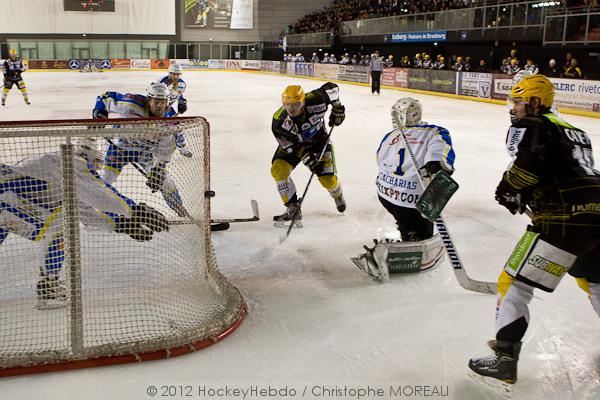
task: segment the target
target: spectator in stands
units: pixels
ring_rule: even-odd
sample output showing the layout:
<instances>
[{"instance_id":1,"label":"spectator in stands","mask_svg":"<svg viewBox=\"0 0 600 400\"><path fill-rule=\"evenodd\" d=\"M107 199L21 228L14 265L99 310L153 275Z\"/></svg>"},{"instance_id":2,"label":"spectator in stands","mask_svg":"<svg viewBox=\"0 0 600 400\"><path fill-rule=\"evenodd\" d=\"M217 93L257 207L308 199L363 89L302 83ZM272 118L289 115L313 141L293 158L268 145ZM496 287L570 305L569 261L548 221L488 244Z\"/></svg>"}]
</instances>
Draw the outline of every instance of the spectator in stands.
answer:
<instances>
[{"instance_id":1,"label":"spectator in stands","mask_svg":"<svg viewBox=\"0 0 600 400\"><path fill-rule=\"evenodd\" d=\"M324 53L324 56L322 60L321 61L322 64L328 64L329 62L329 53Z\"/></svg>"},{"instance_id":2,"label":"spectator in stands","mask_svg":"<svg viewBox=\"0 0 600 400\"><path fill-rule=\"evenodd\" d=\"M508 58L506 58L502 60L502 63L500 67L500 71L505 74L507 74L509 73L510 65L510 59Z\"/></svg>"},{"instance_id":3,"label":"spectator in stands","mask_svg":"<svg viewBox=\"0 0 600 400\"><path fill-rule=\"evenodd\" d=\"M411 62L409 56L403 56L400 62L400 67L403 68L410 68L411 66Z\"/></svg>"},{"instance_id":4,"label":"spectator in stands","mask_svg":"<svg viewBox=\"0 0 600 400\"><path fill-rule=\"evenodd\" d=\"M373 95L376 91L379 96L380 92L380 81L383 68L383 62L379 56L377 52L372 54L370 62L369 67L371 73L372 87L372 93Z\"/></svg>"},{"instance_id":5,"label":"spectator in stands","mask_svg":"<svg viewBox=\"0 0 600 400\"><path fill-rule=\"evenodd\" d=\"M510 64L507 71L507 75L513 76L517 74L521 69L519 65L518 60L513 58L513 59L510 60Z\"/></svg>"},{"instance_id":6,"label":"spectator in stands","mask_svg":"<svg viewBox=\"0 0 600 400\"><path fill-rule=\"evenodd\" d=\"M349 53L345 53L341 60L340 60L339 64L343 65L347 65L351 63L351 61Z\"/></svg>"},{"instance_id":7,"label":"spectator in stands","mask_svg":"<svg viewBox=\"0 0 600 400\"><path fill-rule=\"evenodd\" d=\"M562 74L564 74L565 73L567 69L571 67L571 62L573 58L572 53L568 52L566 55L565 61L563 62L562 69Z\"/></svg>"},{"instance_id":8,"label":"spectator in stands","mask_svg":"<svg viewBox=\"0 0 600 400\"><path fill-rule=\"evenodd\" d=\"M351 64L354 65L359 65L359 59L358 55L354 55L351 60Z\"/></svg>"},{"instance_id":9,"label":"spectator in stands","mask_svg":"<svg viewBox=\"0 0 600 400\"><path fill-rule=\"evenodd\" d=\"M445 58L441 56L440 56L438 61L434 64L434 69L441 70L442 70L446 69Z\"/></svg>"},{"instance_id":10,"label":"spectator in stands","mask_svg":"<svg viewBox=\"0 0 600 400\"><path fill-rule=\"evenodd\" d=\"M313 63L320 63L320 61L319 57L316 52L313 52L312 57L310 62Z\"/></svg>"},{"instance_id":11,"label":"spectator in stands","mask_svg":"<svg viewBox=\"0 0 600 400\"><path fill-rule=\"evenodd\" d=\"M572 57L570 67L564 72L563 77L567 78L576 79L583 79L583 72L578 65L577 59L573 58Z\"/></svg>"},{"instance_id":12,"label":"spectator in stands","mask_svg":"<svg viewBox=\"0 0 600 400\"><path fill-rule=\"evenodd\" d=\"M502 64L502 54L500 44L498 40L496 40L492 49L490 52L490 58L489 60L490 64L490 68L494 70L499 69Z\"/></svg>"},{"instance_id":13,"label":"spectator in stands","mask_svg":"<svg viewBox=\"0 0 600 400\"><path fill-rule=\"evenodd\" d=\"M416 53L414 59L413 57L412 66L414 68L422 68L422 64L423 60L421 59L421 55L420 53Z\"/></svg>"},{"instance_id":14,"label":"spectator in stands","mask_svg":"<svg viewBox=\"0 0 600 400\"><path fill-rule=\"evenodd\" d=\"M486 59L481 58L479 64L479 66L474 70L477 71L475 72L486 73L490 72L488 68L487 63L485 60Z\"/></svg>"},{"instance_id":15,"label":"spectator in stands","mask_svg":"<svg viewBox=\"0 0 600 400\"><path fill-rule=\"evenodd\" d=\"M338 61L335 55L333 54L335 53L331 53L330 57L329 58L329 63L332 64L338 64Z\"/></svg>"},{"instance_id":16,"label":"spectator in stands","mask_svg":"<svg viewBox=\"0 0 600 400\"><path fill-rule=\"evenodd\" d=\"M550 59L548 63L548 67L544 70L543 74L548 77L560 77L560 72L556 66L556 60L554 59Z\"/></svg>"},{"instance_id":17,"label":"spectator in stands","mask_svg":"<svg viewBox=\"0 0 600 400\"><path fill-rule=\"evenodd\" d=\"M305 62L305 59L301 53L297 53L296 58L296 62Z\"/></svg>"},{"instance_id":18,"label":"spectator in stands","mask_svg":"<svg viewBox=\"0 0 600 400\"><path fill-rule=\"evenodd\" d=\"M526 71L528 71L530 75L536 74L539 72L539 68L538 67L534 62L533 58L529 57L527 60L526 64L523 69Z\"/></svg>"},{"instance_id":19,"label":"spectator in stands","mask_svg":"<svg viewBox=\"0 0 600 400\"><path fill-rule=\"evenodd\" d=\"M455 71L459 72L464 70L464 65L463 60L461 56L459 56L456 58L456 62L452 65L452 69Z\"/></svg>"},{"instance_id":20,"label":"spectator in stands","mask_svg":"<svg viewBox=\"0 0 600 400\"><path fill-rule=\"evenodd\" d=\"M388 55L388 57L383 63L384 67L386 68L390 68L394 66L394 64L393 55Z\"/></svg>"},{"instance_id":21,"label":"spectator in stands","mask_svg":"<svg viewBox=\"0 0 600 400\"><path fill-rule=\"evenodd\" d=\"M433 63L431 60L430 55L425 55L423 60L422 63L422 68L425 69L432 69L433 67Z\"/></svg>"},{"instance_id":22,"label":"spectator in stands","mask_svg":"<svg viewBox=\"0 0 600 400\"><path fill-rule=\"evenodd\" d=\"M462 70L469 72L467 71L471 71L471 59L468 55L466 58L465 56L464 69Z\"/></svg>"}]
</instances>

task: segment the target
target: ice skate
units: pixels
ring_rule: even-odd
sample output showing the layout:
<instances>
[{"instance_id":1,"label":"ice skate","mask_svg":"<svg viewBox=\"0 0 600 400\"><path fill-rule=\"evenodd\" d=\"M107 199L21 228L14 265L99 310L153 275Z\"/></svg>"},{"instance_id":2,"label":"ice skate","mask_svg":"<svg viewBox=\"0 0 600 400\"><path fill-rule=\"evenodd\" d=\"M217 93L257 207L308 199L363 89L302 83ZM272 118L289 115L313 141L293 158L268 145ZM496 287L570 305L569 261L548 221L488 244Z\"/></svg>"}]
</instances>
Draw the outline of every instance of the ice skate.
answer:
<instances>
[{"instance_id":1,"label":"ice skate","mask_svg":"<svg viewBox=\"0 0 600 400\"><path fill-rule=\"evenodd\" d=\"M37 308L41 310L53 309L65 307L67 304L67 289L65 283L58 280L58 277L54 276L42 276L38 282L36 287L37 297Z\"/></svg>"},{"instance_id":2,"label":"ice skate","mask_svg":"<svg viewBox=\"0 0 600 400\"><path fill-rule=\"evenodd\" d=\"M274 225L275 227L284 228L288 228L292 220L294 220L294 227L299 228L303 227L301 220L302 220L302 215L299 202L289 203L286 210L283 214L273 217Z\"/></svg>"},{"instance_id":3,"label":"ice skate","mask_svg":"<svg viewBox=\"0 0 600 400\"><path fill-rule=\"evenodd\" d=\"M502 389L508 392L512 389L511 385L517 381L517 365L522 342L509 342L492 340L487 343L494 352L492 355L478 358L472 358L469 362L469 367L472 371L471 376L491 386Z\"/></svg>"},{"instance_id":4,"label":"ice skate","mask_svg":"<svg viewBox=\"0 0 600 400\"><path fill-rule=\"evenodd\" d=\"M343 194L340 194L338 197L334 197L335 202L338 212L343 213L346 209L346 203Z\"/></svg>"}]
</instances>

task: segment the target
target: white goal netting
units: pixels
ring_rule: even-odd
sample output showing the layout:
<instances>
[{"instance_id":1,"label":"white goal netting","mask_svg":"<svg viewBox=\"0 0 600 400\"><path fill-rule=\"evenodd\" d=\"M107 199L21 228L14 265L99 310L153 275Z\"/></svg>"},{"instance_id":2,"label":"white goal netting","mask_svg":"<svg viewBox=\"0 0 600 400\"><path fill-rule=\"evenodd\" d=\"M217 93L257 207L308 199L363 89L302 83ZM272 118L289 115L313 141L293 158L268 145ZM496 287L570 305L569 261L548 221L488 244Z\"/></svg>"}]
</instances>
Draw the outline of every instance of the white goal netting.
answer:
<instances>
[{"instance_id":1,"label":"white goal netting","mask_svg":"<svg viewBox=\"0 0 600 400\"><path fill-rule=\"evenodd\" d=\"M195 350L217 341L237 327L245 314L245 303L239 291L219 273L211 244L209 199L204 195L209 189L209 126L203 118L177 118L169 119L107 120L0 123L0 321L0 376L67 368L167 357Z\"/></svg>"}]
</instances>

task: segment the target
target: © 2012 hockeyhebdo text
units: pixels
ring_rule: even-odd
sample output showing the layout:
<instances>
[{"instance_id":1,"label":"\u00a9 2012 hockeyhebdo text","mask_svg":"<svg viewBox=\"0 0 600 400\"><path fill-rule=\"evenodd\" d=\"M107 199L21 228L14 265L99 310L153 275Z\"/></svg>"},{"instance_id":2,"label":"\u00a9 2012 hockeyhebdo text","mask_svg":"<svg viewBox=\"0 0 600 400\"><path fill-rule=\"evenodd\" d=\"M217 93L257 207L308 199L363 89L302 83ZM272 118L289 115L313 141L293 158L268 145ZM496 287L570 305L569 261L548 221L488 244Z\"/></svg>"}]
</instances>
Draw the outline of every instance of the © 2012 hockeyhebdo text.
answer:
<instances>
[{"instance_id":1,"label":"\u00a9 2012 hockeyhebdo text","mask_svg":"<svg viewBox=\"0 0 600 400\"><path fill-rule=\"evenodd\" d=\"M395 398L416 399L420 398L441 399L449 396L449 387L445 385L404 385L400 384L378 385L347 385L313 384L300 386L288 385L228 385L200 385L151 385L146 387L146 395L150 398L178 398L235 399L245 400L264 399L349 399L356 400L380 398L384 399Z\"/></svg>"}]
</instances>

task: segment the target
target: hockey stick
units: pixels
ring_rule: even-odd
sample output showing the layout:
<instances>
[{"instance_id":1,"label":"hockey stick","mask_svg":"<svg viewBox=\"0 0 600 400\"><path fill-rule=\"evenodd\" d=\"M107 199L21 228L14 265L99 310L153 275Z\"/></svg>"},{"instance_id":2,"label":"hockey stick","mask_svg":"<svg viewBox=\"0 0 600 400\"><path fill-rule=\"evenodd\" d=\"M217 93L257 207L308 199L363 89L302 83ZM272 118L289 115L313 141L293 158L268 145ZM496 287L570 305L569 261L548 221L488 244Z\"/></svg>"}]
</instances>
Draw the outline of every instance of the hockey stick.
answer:
<instances>
[{"instance_id":1,"label":"hockey stick","mask_svg":"<svg viewBox=\"0 0 600 400\"><path fill-rule=\"evenodd\" d=\"M459 283L464 289L477 292L492 294L497 294L496 282L477 281L469 277L466 272L461 261L457 250L451 237L441 213L435 221L436 227L440 235L454 271L456 277ZM393 118L403 139L404 145L407 150L416 169L417 178L422 188L425 189L425 186L420 174L420 168L415 156L409 144L400 122L394 114Z\"/></svg>"},{"instance_id":2,"label":"hockey stick","mask_svg":"<svg viewBox=\"0 0 600 400\"><path fill-rule=\"evenodd\" d=\"M202 226L201 222L195 219L187 210L182 203L181 208L181 212L184 214L182 215L190 220L188 221L180 221L188 224L193 224L198 226ZM217 222L213 226L211 222L211 231L216 231L225 230L229 229L229 222ZM130 162L139 173L147 179L148 179L148 175L141 165L135 161ZM109 137L104 139L111 145L118 147ZM183 225L180 223L173 223L177 221L170 221L168 225ZM156 193L156 190L152 191Z\"/></svg>"},{"instance_id":3,"label":"hockey stick","mask_svg":"<svg viewBox=\"0 0 600 400\"><path fill-rule=\"evenodd\" d=\"M279 244L283 243L289 236L292 230L300 210L306 194L308 190L315 173L314 171L311 171L311 175L305 188L301 198L299 200L298 211L293 215L289 226L285 234L280 237ZM327 135L325 144L320 154L318 161L320 162L327 148L332 133L335 126L334 124L329 131L328 135Z\"/></svg>"},{"instance_id":4,"label":"hockey stick","mask_svg":"<svg viewBox=\"0 0 600 400\"><path fill-rule=\"evenodd\" d=\"M258 205L256 200L251 200L251 205L253 212L253 217L247 218L242 218L220 219L211 219L211 224L225 224L245 222L251 222L260 220L259 216L259 212ZM190 221L184 221L178 220L180 221L170 221L169 224L172 225L181 225L190 224Z\"/></svg>"},{"instance_id":5,"label":"hockey stick","mask_svg":"<svg viewBox=\"0 0 600 400\"><path fill-rule=\"evenodd\" d=\"M211 223L232 223L260 221L258 204L256 200L251 200L251 207L253 212L253 216L249 218L242 218L220 219L211 219Z\"/></svg>"}]
</instances>

